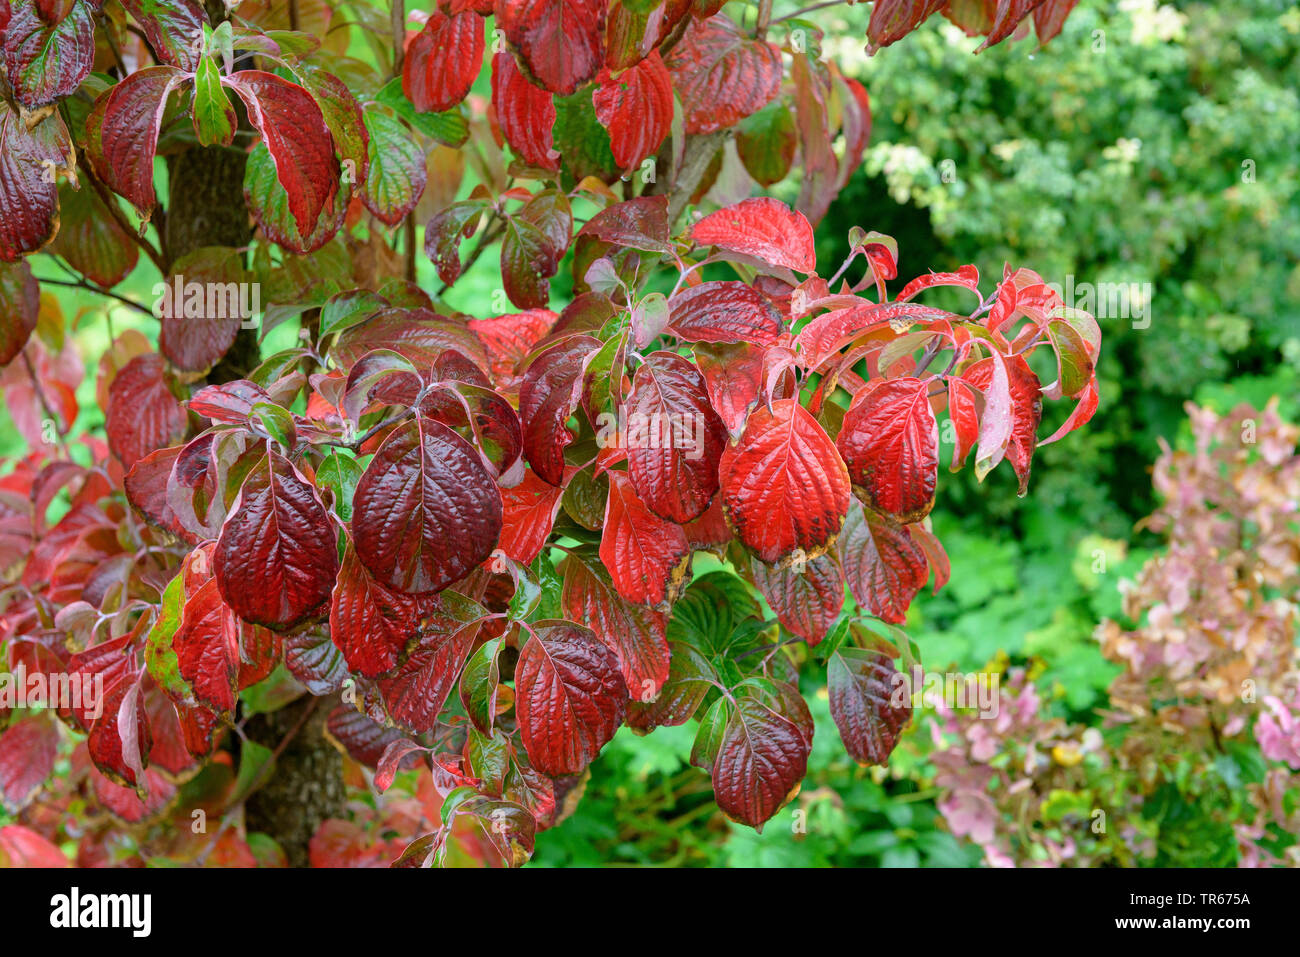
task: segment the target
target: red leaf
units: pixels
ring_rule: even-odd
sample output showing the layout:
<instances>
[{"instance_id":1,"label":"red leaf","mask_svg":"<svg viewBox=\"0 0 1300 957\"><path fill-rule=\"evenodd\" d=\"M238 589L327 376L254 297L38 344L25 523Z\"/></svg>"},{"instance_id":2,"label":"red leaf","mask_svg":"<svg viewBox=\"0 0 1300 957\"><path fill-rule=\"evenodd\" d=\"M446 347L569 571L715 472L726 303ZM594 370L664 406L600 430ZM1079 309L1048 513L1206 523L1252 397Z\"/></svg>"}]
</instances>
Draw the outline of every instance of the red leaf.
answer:
<instances>
[{"instance_id":1,"label":"red leaf","mask_svg":"<svg viewBox=\"0 0 1300 957\"><path fill-rule=\"evenodd\" d=\"M1042 412L1041 389L1038 379L1022 355L1003 356L996 354L974 364L962 374L962 379L985 392L985 410L980 423L980 439L976 465L976 476L981 478L999 462L1005 452L1019 480L1018 495L1026 495L1033 454L1037 444L1037 432Z\"/></svg>"},{"instance_id":2,"label":"red leaf","mask_svg":"<svg viewBox=\"0 0 1300 957\"><path fill-rule=\"evenodd\" d=\"M353 526L357 555L376 580L405 593L435 592L466 575L488 557L497 543L502 525L501 495L476 450L444 424L418 416L390 433L360 478L353 499Z\"/></svg>"},{"instance_id":3,"label":"red leaf","mask_svg":"<svg viewBox=\"0 0 1300 957\"><path fill-rule=\"evenodd\" d=\"M742 119L758 111L778 95L782 77L781 55L772 44L746 37L727 16L717 15L705 20L694 20L669 55L666 63L685 111L685 131L689 134L707 133L734 126Z\"/></svg>"},{"instance_id":4,"label":"red leaf","mask_svg":"<svg viewBox=\"0 0 1300 957\"><path fill-rule=\"evenodd\" d=\"M430 11L424 27L408 44L403 65L403 90L419 112L441 112L451 109L465 98L480 70L485 46L483 18L470 11L461 12L449 17L435 7Z\"/></svg>"},{"instance_id":5,"label":"red leaf","mask_svg":"<svg viewBox=\"0 0 1300 957\"><path fill-rule=\"evenodd\" d=\"M390 672L404 660L410 647L419 637L419 603L413 596L391 590L372 579L357 557L354 549L349 543L332 592L329 630L332 641L343 654L350 671L372 678Z\"/></svg>"},{"instance_id":6,"label":"red leaf","mask_svg":"<svg viewBox=\"0 0 1300 957\"><path fill-rule=\"evenodd\" d=\"M877 0L873 5L867 31L871 51L890 45L914 30L927 18L944 4L945 0Z\"/></svg>"},{"instance_id":7,"label":"red leaf","mask_svg":"<svg viewBox=\"0 0 1300 957\"><path fill-rule=\"evenodd\" d=\"M780 340L785 331L780 312L769 298L749 284L736 281L710 281L682 290L670 300L671 316L668 331L688 341L773 344Z\"/></svg>"},{"instance_id":8,"label":"red leaf","mask_svg":"<svg viewBox=\"0 0 1300 957\"><path fill-rule=\"evenodd\" d=\"M271 450L246 478L223 526L214 552L213 567L223 598L242 620L275 628L287 627L315 614L329 598L338 568L336 533L314 487L281 455Z\"/></svg>"},{"instance_id":9,"label":"red leaf","mask_svg":"<svg viewBox=\"0 0 1300 957\"><path fill-rule=\"evenodd\" d=\"M845 579L833 554L824 554L810 562L800 571L793 567L773 569L761 563L752 563L750 571L753 582L766 599L780 622L792 633L806 640L811 647L818 644L834 624L844 603Z\"/></svg>"},{"instance_id":10,"label":"red leaf","mask_svg":"<svg viewBox=\"0 0 1300 957\"><path fill-rule=\"evenodd\" d=\"M693 348L697 364L704 378L711 402L732 437L738 437L743 429L748 412L757 404L763 384L765 361L765 349L761 346L746 342L733 344L697 345Z\"/></svg>"},{"instance_id":11,"label":"red leaf","mask_svg":"<svg viewBox=\"0 0 1300 957\"><path fill-rule=\"evenodd\" d=\"M571 556L563 562L564 583L561 601L567 615L590 628L601 642L616 654L626 685L635 699L649 701L658 693L669 673L670 660L665 615L642 604L630 603L618 593L605 569L590 565Z\"/></svg>"},{"instance_id":12,"label":"red leaf","mask_svg":"<svg viewBox=\"0 0 1300 957\"><path fill-rule=\"evenodd\" d=\"M908 377L892 380L874 380L857 392L845 416L836 444L848 467L854 490L865 503L904 524L918 521L929 513L934 503L938 465L938 428L928 394L929 381Z\"/></svg>"},{"instance_id":13,"label":"red leaf","mask_svg":"<svg viewBox=\"0 0 1300 957\"><path fill-rule=\"evenodd\" d=\"M189 409L196 414L216 422L240 425L246 424L254 404L261 402L271 403L271 397L262 387L246 378L204 387L194 394L188 402Z\"/></svg>"},{"instance_id":14,"label":"red leaf","mask_svg":"<svg viewBox=\"0 0 1300 957\"><path fill-rule=\"evenodd\" d=\"M125 468L130 468L138 461L156 450L168 446L183 437L187 424L187 417L179 402L171 392L165 379L163 358L154 352L134 357L115 377L109 389L109 401L105 427L110 448Z\"/></svg>"},{"instance_id":15,"label":"red leaf","mask_svg":"<svg viewBox=\"0 0 1300 957\"><path fill-rule=\"evenodd\" d=\"M0 263L0 366L8 365L22 351L35 328L39 317L40 295L39 285L26 260L15 264ZM3 190L3 170L0 170L0 190Z\"/></svg>"},{"instance_id":16,"label":"red leaf","mask_svg":"<svg viewBox=\"0 0 1300 957\"><path fill-rule=\"evenodd\" d=\"M626 404L628 476L639 497L656 515L682 525L705 513L718 488L717 465L725 443L724 426L709 403L704 377L689 361L673 353L660 351L648 356L634 374L632 390Z\"/></svg>"},{"instance_id":17,"label":"red leaf","mask_svg":"<svg viewBox=\"0 0 1300 957\"><path fill-rule=\"evenodd\" d=\"M528 470L520 483L512 488L502 490L503 510L503 524L499 546L506 556L522 564L528 564L539 554L551 532L560 505L562 490L540 479L532 470Z\"/></svg>"},{"instance_id":18,"label":"red leaf","mask_svg":"<svg viewBox=\"0 0 1300 957\"><path fill-rule=\"evenodd\" d=\"M1033 17L1036 34L1040 45L1044 45L1061 32L1065 21L1079 0L1043 0L1033 11Z\"/></svg>"},{"instance_id":19,"label":"red leaf","mask_svg":"<svg viewBox=\"0 0 1300 957\"><path fill-rule=\"evenodd\" d=\"M812 227L802 213L792 210L780 201L767 197L758 197L745 200L704 217L692 227L691 238L700 246L713 246L749 257L776 267L784 267L803 273L815 273L816 263Z\"/></svg>"},{"instance_id":20,"label":"red leaf","mask_svg":"<svg viewBox=\"0 0 1300 957\"><path fill-rule=\"evenodd\" d=\"M1039 442L1040 446L1052 443L1062 438L1070 432L1084 425L1091 420L1099 404L1099 395L1095 375L1080 397L1078 403L1067 419L1053 435L1046 439Z\"/></svg>"},{"instance_id":21,"label":"red leaf","mask_svg":"<svg viewBox=\"0 0 1300 957\"><path fill-rule=\"evenodd\" d=\"M925 584L930 572L925 553L906 528L891 525L874 513L855 504L850 510L839 539L839 551L842 567L851 592L860 606L887 622L901 625L913 598Z\"/></svg>"},{"instance_id":22,"label":"red leaf","mask_svg":"<svg viewBox=\"0 0 1300 957\"><path fill-rule=\"evenodd\" d=\"M51 174L76 166L72 145L66 126L58 115L46 119L29 132L19 114L0 103L0 262L15 262L25 254L40 249L53 238L59 227L59 207L57 177Z\"/></svg>"},{"instance_id":23,"label":"red leaf","mask_svg":"<svg viewBox=\"0 0 1300 957\"><path fill-rule=\"evenodd\" d=\"M534 78L549 92L567 96L594 78L602 64L605 20L608 0L497 0L497 23Z\"/></svg>"},{"instance_id":24,"label":"red leaf","mask_svg":"<svg viewBox=\"0 0 1300 957\"><path fill-rule=\"evenodd\" d=\"M545 774L556 776L581 773L613 735L624 718L627 693L615 656L586 629L572 623L560 622L534 626L533 634L523 646L515 669L516 709L522 740L533 767Z\"/></svg>"},{"instance_id":25,"label":"red leaf","mask_svg":"<svg viewBox=\"0 0 1300 957\"><path fill-rule=\"evenodd\" d=\"M930 273L910 281L896 297L896 302L908 301L922 291L939 286L954 286L968 289L980 297L978 268L973 265L963 265L955 272Z\"/></svg>"},{"instance_id":26,"label":"red leaf","mask_svg":"<svg viewBox=\"0 0 1300 957\"><path fill-rule=\"evenodd\" d=\"M39 834L22 825L12 824L0 827L0 867L19 868L37 867L42 868L70 867L68 859L58 847Z\"/></svg>"},{"instance_id":27,"label":"red leaf","mask_svg":"<svg viewBox=\"0 0 1300 957\"><path fill-rule=\"evenodd\" d=\"M279 182L288 194L289 209L300 233L306 237L314 230L323 210L332 209L340 174L332 137L320 107L306 89L272 74L255 70L245 70L224 79L223 83L235 91L247 107L250 120L261 134L269 149Z\"/></svg>"},{"instance_id":28,"label":"red leaf","mask_svg":"<svg viewBox=\"0 0 1300 957\"><path fill-rule=\"evenodd\" d=\"M193 72L198 66L198 50L207 16L202 4L196 0L169 0L165 3L154 0L122 0L122 5L139 24L150 46L161 61Z\"/></svg>"},{"instance_id":29,"label":"red leaf","mask_svg":"<svg viewBox=\"0 0 1300 957\"><path fill-rule=\"evenodd\" d=\"M99 97L87 121L87 153L97 173L106 184L133 204L143 217L148 218L157 202L153 184L154 161L159 129L169 95L185 81L182 71L172 66L155 66L131 74Z\"/></svg>"},{"instance_id":30,"label":"red leaf","mask_svg":"<svg viewBox=\"0 0 1300 957\"><path fill-rule=\"evenodd\" d=\"M421 733L434 729L439 714L458 679L474 641L480 633L484 610L476 604L451 592L444 592L439 598L441 605L424 617L421 623L422 636L417 646L391 676L379 680L376 685L382 701L384 715L392 722L414 733Z\"/></svg>"},{"instance_id":31,"label":"red leaf","mask_svg":"<svg viewBox=\"0 0 1300 957\"><path fill-rule=\"evenodd\" d=\"M832 654L828 663L828 688L831 713L849 756L864 766L882 765L886 763L911 715L910 689L899 683L903 676L896 671L891 660L884 652L844 646Z\"/></svg>"},{"instance_id":32,"label":"red leaf","mask_svg":"<svg viewBox=\"0 0 1300 957\"><path fill-rule=\"evenodd\" d=\"M559 170L559 156L552 148L552 131L556 118L556 110L550 93L532 84L520 71L512 55L508 51L494 54L492 76L492 104L501 134L518 155L527 163L547 170Z\"/></svg>"},{"instance_id":33,"label":"red leaf","mask_svg":"<svg viewBox=\"0 0 1300 957\"><path fill-rule=\"evenodd\" d=\"M533 469L545 482L558 486L563 484L564 450L574 439L566 424L579 402L584 359L601 346L599 340L586 336L573 336L548 349L533 360L526 371L520 393L519 413L523 429L524 453Z\"/></svg>"},{"instance_id":34,"label":"red leaf","mask_svg":"<svg viewBox=\"0 0 1300 957\"><path fill-rule=\"evenodd\" d=\"M59 737L57 726L47 711L27 716L15 722L0 735L0 794L10 814L17 814L31 799L53 770L58 751Z\"/></svg>"},{"instance_id":35,"label":"red leaf","mask_svg":"<svg viewBox=\"0 0 1300 957\"><path fill-rule=\"evenodd\" d=\"M673 95L671 78L657 51L652 51L644 60L619 74L617 78L605 77L593 93L593 103L598 120L609 132L613 155L620 169L630 169L655 153L669 132L673 113Z\"/></svg>"},{"instance_id":36,"label":"red leaf","mask_svg":"<svg viewBox=\"0 0 1300 957\"><path fill-rule=\"evenodd\" d=\"M672 603L687 580L691 550L682 528L657 516L639 499L624 472L609 472L609 488L600 551L600 555L620 594L628 600L658 606Z\"/></svg>"},{"instance_id":37,"label":"red leaf","mask_svg":"<svg viewBox=\"0 0 1300 957\"><path fill-rule=\"evenodd\" d=\"M16 101L27 111L54 102L75 92L92 68L95 50L93 14L98 6L82 1L72 7L66 16L50 24L44 21L35 2L18 3L4 29L3 48L8 80Z\"/></svg>"},{"instance_id":38,"label":"red leaf","mask_svg":"<svg viewBox=\"0 0 1300 957\"><path fill-rule=\"evenodd\" d=\"M765 562L775 565L800 548L806 560L826 551L841 528L850 499L849 473L830 439L813 417L792 398L772 402L771 410L760 408L751 415L739 444L725 449L720 462L721 489L726 517L743 544Z\"/></svg>"},{"instance_id":39,"label":"red leaf","mask_svg":"<svg viewBox=\"0 0 1300 957\"><path fill-rule=\"evenodd\" d=\"M667 217L668 199L666 195L638 197L609 206L592 217L579 231L578 236L588 236L613 245L653 252L669 252L672 248L669 242L670 231Z\"/></svg>"},{"instance_id":40,"label":"red leaf","mask_svg":"<svg viewBox=\"0 0 1300 957\"><path fill-rule=\"evenodd\" d=\"M91 188L74 190L65 186L59 192L60 228L51 245L51 252L64 258L72 267L92 281L106 288L116 285L133 270L138 260L139 248L131 237L119 224L95 190Z\"/></svg>"},{"instance_id":41,"label":"red leaf","mask_svg":"<svg viewBox=\"0 0 1300 957\"><path fill-rule=\"evenodd\" d=\"M186 600L180 625L173 637L172 646L176 653L182 675L189 683L198 699L221 711L232 711L236 702L236 685L239 668L238 622L230 608L222 599L217 581L213 579L206 582Z\"/></svg>"},{"instance_id":42,"label":"red leaf","mask_svg":"<svg viewBox=\"0 0 1300 957\"><path fill-rule=\"evenodd\" d=\"M910 303L865 303L829 311L816 317L805 325L796 338L796 347L800 353L800 363L807 369L817 369L840 349L864 331L898 323L909 324L953 318L961 319L943 310Z\"/></svg>"},{"instance_id":43,"label":"red leaf","mask_svg":"<svg viewBox=\"0 0 1300 957\"><path fill-rule=\"evenodd\" d=\"M979 438L979 415L975 400L975 388L957 376L948 379L948 411L954 434L954 447L950 470L956 471L960 468Z\"/></svg>"},{"instance_id":44,"label":"red leaf","mask_svg":"<svg viewBox=\"0 0 1300 957\"><path fill-rule=\"evenodd\" d=\"M798 695L773 695L746 683L736 690L736 700L723 731L712 769L712 779L717 805L728 817L759 829L793 796L806 771L812 741L800 725L812 725L806 706L799 697L802 713L788 716L782 712Z\"/></svg>"},{"instance_id":45,"label":"red leaf","mask_svg":"<svg viewBox=\"0 0 1300 957\"><path fill-rule=\"evenodd\" d=\"M518 387L517 366L549 332L558 315L549 309L533 309L524 312L468 321L467 326L481 341L486 351L492 380L499 390L513 393Z\"/></svg>"}]
</instances>

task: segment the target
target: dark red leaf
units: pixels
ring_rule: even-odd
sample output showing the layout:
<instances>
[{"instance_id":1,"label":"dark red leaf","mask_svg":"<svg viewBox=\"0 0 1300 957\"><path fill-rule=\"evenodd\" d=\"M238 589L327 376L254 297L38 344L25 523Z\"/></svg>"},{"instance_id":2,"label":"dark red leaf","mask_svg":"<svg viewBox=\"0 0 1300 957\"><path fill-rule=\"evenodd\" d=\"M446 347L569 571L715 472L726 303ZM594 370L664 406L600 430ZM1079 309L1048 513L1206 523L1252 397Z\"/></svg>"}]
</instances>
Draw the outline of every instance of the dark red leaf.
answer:
<instances>
[{"instance_id":1,"label":"dark red leaf","mask_svg":"<svg viewBox=\"0 0 1300 957\"><path fill-rule=\"evenodd\" d=\"M449 17L435 7L430 12L424 27L408 44L403 65L403 90L417 110L423 112L441 112L451 109L464 99L480 70L485 46L483 18L468 10Z\"/></svg>"},{"instance_id":2,"label":"dark red leaf","mask_svg":"<svg viewBox=\"0 0 1300 957\"><path fill-rule=\"evenodd\" d=\"M521 736L531 764L540 772L555 776L581 773L613 735L624 719L627 691L614 654L584 628L566 621L533 626L533 633L522 648L515 670L516 708Z\"/></svg>"},{"instance_id":3,"label":"dark red leaf","mask_svg":"<svg viewBox=\"0 0 1300 957\"><path fill-rule=\"evenodd\" d=\"M12 814L17 814L31 799L53 770L58 751L59 737L57 726L48 711L29 715L15 722L0 735L0 793L6 809Z\"/></svg>"},{"instance_id":4,"label":"dark red leaf","mask_svg":"<svg viewBox=\"0 0 1300 957\"><path fill-rule=\"evenodd\" d=\"M162 62L193 72L199 61L198 50L208 18L202 4L196 0L122 0L122 4L140 26L149 44Z\"/></svg>"},{"instance_id":5,"label":"dark red leaf","mask_svg":"<svg viewBox=\"0 0 1300 957\"><path fill-rule=\"evenodd\" d=\"M783 71L780 54L772 44L748 38L725 14L691 22L680 41L672 49L666 62L685 112L685 131L690 134L706 133L730 127L759 110L778 95Z\"/></svg>"},{"instance_id":6,"label":"dark red leaf","mask_svg":"<svg viewBox=\"0 0 1300 957\"><path fill-rule=\"evenodd\" d=\"M578 406L585 357L600 347L600 341L587 336L574 336L548 349L533 360L526 371L520 393L519 413L523 429L524 452L532 468L544 481L557 486L563 485L564 450L574 439L566 423Z\"/></svg>"},{"instance_id":7,"label":"dark red leaf","mask_svg":"<svg viewBox=\"0 0 1300 957\"><path fill-rule=\"evenodd\" d=\"M384 585L409 593L435 592L463 577L485 560L496 546L502 526L502 497L474 447L442 423L418 416L392 432L375 455L359 481L353 499L353 526L357 555L373 576Z\"/></svg>"},{"instance_id":8,"label":"dark red leaf","mask_svg":"<svg viewBox=\"0 0 1300 957\"><path fill-rule=\"evenodd\" d=\"M95 52L93 6L84 0L71 8L64 17L50 24L41 18L38 4L30 2L16 4L9 22L4 28L3 49L8 78L15 99L24 109L31 110L74 93L92 69Z\"/></svg>"},{"instance_id":9,"label":"dark red leaf","mask_svg":"<svg viewBox=\"0 0 1300 957\"><path fill-rule=\"evenodd\" d=\"M828 663L828 688L831 713L849 755L861 765L885 765L911 715L911 698L909 689L900 683L901 676L885 652L851 647L843 647L832 653Z\"/></svg>"},{"instance_id":10,"label":"dark red leaf","mask_svg":"<svg viewBox=\"0 0 1300 957\"><path fill-rule=\"evenodd\" d=\"M182 71L169 65L144 68L131 74L99 97L87 121L87 154L100 178L114 190L133 204L143 217L149 218L156 203L153 181L154 161L159 129L169 95L185 81Z\"/></svg>"},{"instance_id":11,"label":"dark red leaf","mask_svg":"<svg viewBox=\"0 0 1300 957\"><path fill-rule=\"evenodd\" d=\"M281 454L270 451L245 479L221 531L213 556L214 573L226 602L243 620L276 628L288 627L318 612L330 596L338 566L335 530L314 487Z\"/></svg>"},{"instance_id":12,"label":"dark red leaf","mask_svg":"<svg viewBox=\"0 0 1300 957\"><path fill-rule=\"evenodd\" d=\"M168 387L162 355L147 353L132 359L115 377L110 387L105 429L110 447L124 467L128 469L141 459L158 449L171 445L183 437L187 424L185 412Z\"/></svg>"},{"instance_id":13,"label":"dark red leaf","mask_svg":"<svg viewBox=\"0 0 1300 957\"><path fill-rule=\"evenodd\" d=\"M791 567L773 569L760 562L751 564L750 572L754 583L786 629L814 646L821 641L837 619L845 598L845 579L834 554L823 554L801 568Z\"/></svg>"},{"instance_id":14,"label":"dark red leaf","mask_svg":"<svg viewBox=\"0 0 1300 957\"><path fill-rule=\"evenodd\" d=\"M654 252L669 252L668 196L664 195L637 197L608 207L595 215L583 226L578 235L591 237L618 246Z\"/></svg>"},{"instance_id":15,"label":"dark red leaf","mask_svg":"<svg viewBox=\"0 0 1300 957\"><path fill-rule=\"evenodd\" d=\"M736 281L711 281L684 289L672 298L669 332L691 342L713 342L774 344L786 333L780 312L769 298L749 284Z\"/></svg>"},{"instance_id":16,"label":"dark red leaf","mask_svg":"<svg viewBox=\"0 0 1300 957\"><path fill-rule=\"evenodd\" d=\"M40 295L39 285L26 260L15 264L0 263L0 366L8 365L22 351L35 328L39 317ZM0 191L4 187L0 179Z\"/></svg>"},{"instance_id":17,"label":"dark red leaf","mask_svg":"<svg viewBox=\"0 0 1300 957\"><path fill-rule=\"evenodd\" d=\"M636 371L626 408L628 475L640 499L657 515L682 525L703 515L719 486L717 467L726 440L723 423L710 404L704 378L695 366L679 355L662 351L651 354Z\"/></svg>"},{"instance_id":18,"label":"dark red leaf","mask_svg":"<svg viewBox=\"0 0 1300 957\"><path fill-rule=\"evenodd\" d=\"M609 472L609 489L600 552L601 560L609 571L619 593L628 600L658 606L672 603L688 579L691 550L685 534L680 526L661 518L650 511L637 495L626 475L621 472Z\"/></svg>"},{"instance_id":19,"label":"dark red leaf","mask_svg":"<svg viewBox=\"0 0 1300 957\"><path fill-rule=\"evenodd\" d=\"M757 404L763 385L765 365L765 348L747 341L733 344L697 344L693 349L698 367L703 375L710 400L730 435L735 438L740 435L750 410Z\"/></svg>"},{"instance_id":20,"label":"dark red leaf","mask_svg":"<svg viewBox=\"0 0 1300 957\"><path fill-rule=\"evenodd\" d=\"M550 93L567 96L595 77L603 61L603 45L607 0L498 0L496 11L497 24L538 83Z\"/></svg>"},{"instance_id":21,"label":"dark red leaf","mask_svg":"<svg viewBox=\"0 0 1300 957\"><path fill-rule=\"evenodd\" d=\"M382 704L382 713L392 722L414 733L423 733L434 728L439 714L459 678L474 641L480 633L485 610L474 602L448 591L439 596L439 605L428 612L420 622L421 636L417 646L393 674L378 681L376 685Z\"/></svg>"},{"instance_id":22,"label":"dark red leaf","mask_svg":"<svg viewBox=\"0 0 1300 957\"><path fill-rule=\"evenodd\" d=\"M350 670L363 676L373 678L390 672L402 662L419 635L419 602L414 597L388 588L372 579L357 557L354 548L348 545L332 592L329 627L331 639L343 654Z\"/></svg>"},{"instance_id":23,"label":"dark red leaf","mask_svg":"<svg viewBox=\"0 0 1300 957\"><path fill-rule=\"evenodd\" d=\"M985 393L985 410L980 423L980 440L975 473L981 478L1004 456L1010 461L1019 481L1018 495L1026 494L1042 411L1042 393L1038 378L1021 355L1003 356L999 354L979 361L963 372L961 378ZM986 438L989 434L995 437L987 445L988 453L986 457Z\"/></svg>"},{"instance_id":24,"label":"dark red leaf","mask_svg":"<svg viewBox=\"0 0 1300 957\"><path fill-rule=\"evenodd\" d=\"M799 695L776 695L756 682L747 682L736 689L736 696L720 740L711 775L717 804L730 818L759 829L795 794L806 770L811 741L800 725L812 724L801 698L802 713L788 715L784 713Z\"/></svg>"},{"instance_id":25,"label":"dark red leaf","mask_svg":"<svg viewBox=\"0 0 1300 957\"><path fill-rule=\"evenodd\" d=\"M21 116L0 102L0 262L15 262L25 254L40 249L54 237L59 225L57 173L71 169L75 164L72 143L62 119L56 115L38 124L34 130L28 131Z\"/></svg>"},{"instance_id":26,"label":"dark red leaf","mask_svg":"<svg viewBox=\"0 0 1300 957\"><path fill-rule=\"evenodd\" d=\"M858 604L872 614L890 623L901 624L913 598L926 583L929 569L925 553L906 528L893 525L855 503L850 510L839 539L840 561L850 590Z\"/></svg>"}]
</instances>

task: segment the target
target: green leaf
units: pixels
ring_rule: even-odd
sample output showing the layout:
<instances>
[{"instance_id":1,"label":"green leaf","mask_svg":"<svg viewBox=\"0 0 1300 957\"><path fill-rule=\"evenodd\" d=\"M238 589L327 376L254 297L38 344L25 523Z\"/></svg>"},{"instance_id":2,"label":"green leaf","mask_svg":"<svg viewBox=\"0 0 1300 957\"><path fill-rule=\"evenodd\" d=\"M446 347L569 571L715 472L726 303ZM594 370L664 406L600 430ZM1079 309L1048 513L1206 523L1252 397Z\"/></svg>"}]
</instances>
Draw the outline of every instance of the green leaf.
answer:
<instances>
[{"instance_id":1,"label":"green leaf","mask_svg":"<svg viewBox=\"0 0 1300 957\"><path fill-rule=\"evenodd\" d=\"M238 120L233 106L221 82L221 76L213 57L207 56L200 61L194 80L195 85L192 111L195 134L201 146L229 146L233 141Z\"/></svg>"},{"instance_id":2,"label":"green leaf","mask_svg":"<svg viewBox=\"0 0 1300 957\"><path fill-rule=\"evenodd\" d=\"M146 637L145 662L147 670L159 688L171 696L182 700L193 698L192 689L180 673L178 658L172 646L173 637L180 624L185 599L183 574L177 573L169 583L163 593L160 614Z\"/></svg>"},{"instance_id":3,"label":"green leaf","mask_svg":"<svg viewBox=\"0 0 1300 957\"><path fill-rule=\"evenodd\" d=\"M402 77L395 77L380 90L375 101L390 108L420 132L449 147L460 148L468 138L469 130L468 121L459 107L439 113L420 113L402 91Z\"/></svg>"},{"instance_id":4,"label":"green leaf","mask_svg":"<svg viewBox=\"0 0 1300 957\"><path fill-rule=\"evenodd\" d=\"M350 521L352 513L352 498L359 480L364 471L362 467L352 456L340 449L334 448L329 453L316 472L316 481L318 486L328 489L332 493L335 513L345 521Z\"/></svg>"}]
</instances>

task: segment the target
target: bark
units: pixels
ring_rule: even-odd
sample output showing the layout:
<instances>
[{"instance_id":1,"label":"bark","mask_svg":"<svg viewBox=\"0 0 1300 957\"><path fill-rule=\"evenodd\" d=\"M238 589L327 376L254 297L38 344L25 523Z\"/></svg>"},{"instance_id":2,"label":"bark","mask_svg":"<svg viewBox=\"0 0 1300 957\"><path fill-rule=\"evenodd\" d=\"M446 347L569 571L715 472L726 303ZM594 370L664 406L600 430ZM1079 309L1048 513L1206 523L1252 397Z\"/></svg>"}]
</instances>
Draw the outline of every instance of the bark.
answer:
<instances>
[{"instance_id":1,"label":"bark","mask_svg":"<svg viewBox=\"0 0 1300 957\"><path fill-rule=\"evenodd\" d=\"M306 866L310 839L324 819L343 815L345 799L342 756L323 734L330 703L306 696L274 713L250 717L244 730L250 739L274 751L283 746L270 779L245 802L245 823L248 831L269 834L283 847L291 866ZM252 237L252 226L242 190L247 157L243 151L220 147L192 148L173 155L169 161L169 203L163 228L164 256L169 263L204 246L247 247ZM257 329L240 331L232 347L206 378L213 384L244 377L261 361ZM211 0L205 5L214 26L227 16L220 0Z\"/></svg>"},{"instance_id":2,"label":"bark","mask_svg":"<svg viewBox=\"0 0 1300 957\"><path fill-rule=\"evenodd\" d=\"M245 804L245 823L249 832L261 832L273 836L284 850L291 867L307 866L310 840L324 820L342 815L345 801L342 755L324 735L326 718L334 702L306 696L277 711L250 717L244 730L251 740L273 750L289 739L276 761L276 767L268 781L248 798Z\"/></svg>"}]
</instances>

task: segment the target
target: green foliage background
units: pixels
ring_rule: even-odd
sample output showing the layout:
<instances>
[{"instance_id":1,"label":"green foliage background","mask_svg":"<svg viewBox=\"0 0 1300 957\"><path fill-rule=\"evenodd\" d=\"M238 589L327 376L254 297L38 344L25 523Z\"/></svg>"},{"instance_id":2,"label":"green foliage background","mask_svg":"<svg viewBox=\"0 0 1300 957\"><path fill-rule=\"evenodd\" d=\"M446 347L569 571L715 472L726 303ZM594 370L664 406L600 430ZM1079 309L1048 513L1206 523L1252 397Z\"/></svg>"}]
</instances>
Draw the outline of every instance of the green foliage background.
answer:
<instances>
[{"instance_id":1,"label":"green foliage background","mask_svg":"<svg viewBox=\"0 0 1300 957\"><path fill-rule=\"evenodd\" d=\"M1221 410L1279 395L1284 416L1295 419L1300 403L1300 10L1279 0L1223 4L1083 1L1051 44L1039 50L1032 38L969 55L976 45L937 15L905 40L868 59L861 47L869 8L844 8L813 14L833 58L867 85L875 125L866 162L817 230L820 262L840 261L851 225L893 234L900 246L900 278L974 262L989 282L1008 264L1033 268L1053 283L1151 283L1150 326L1140 330L1128 319L1098 317L1104 334L1100 411L1089 426L1037 454L1028 498L1018 500L1010 470L999 469L979 487L969 472L942 475L934 525L953 562L953 580L940 594L919 596L905 626L928 670L975 671L1001 659L1037 666L1040 686L1062 716L1091 723L1117 668L1104 660L1091 633L1101 617L1120 617L1119 581L1134 575L1159 542L1132 529L1155 506L1149 476L1161 436L1178 441L1188 398ZM804 678L817 729L803 792L759 833L726 821L710 802L707 776L688 765L694 725L638 738L625 728L603 754L573 818L539 837L536 864L975 866L980 852L947 832L925 783L926 722L915 723L887 770L858 768L845 756L817 678ZM1158 864L1233 865L1233 842L1202 808L1173 793L1160 795L1148 812L1160 826ZM1223 798L1254 772L1244 756L1214 766ZM1098 549L1107 555L1104 575L1092 572Z\"/></svg>"}]
</instances>

